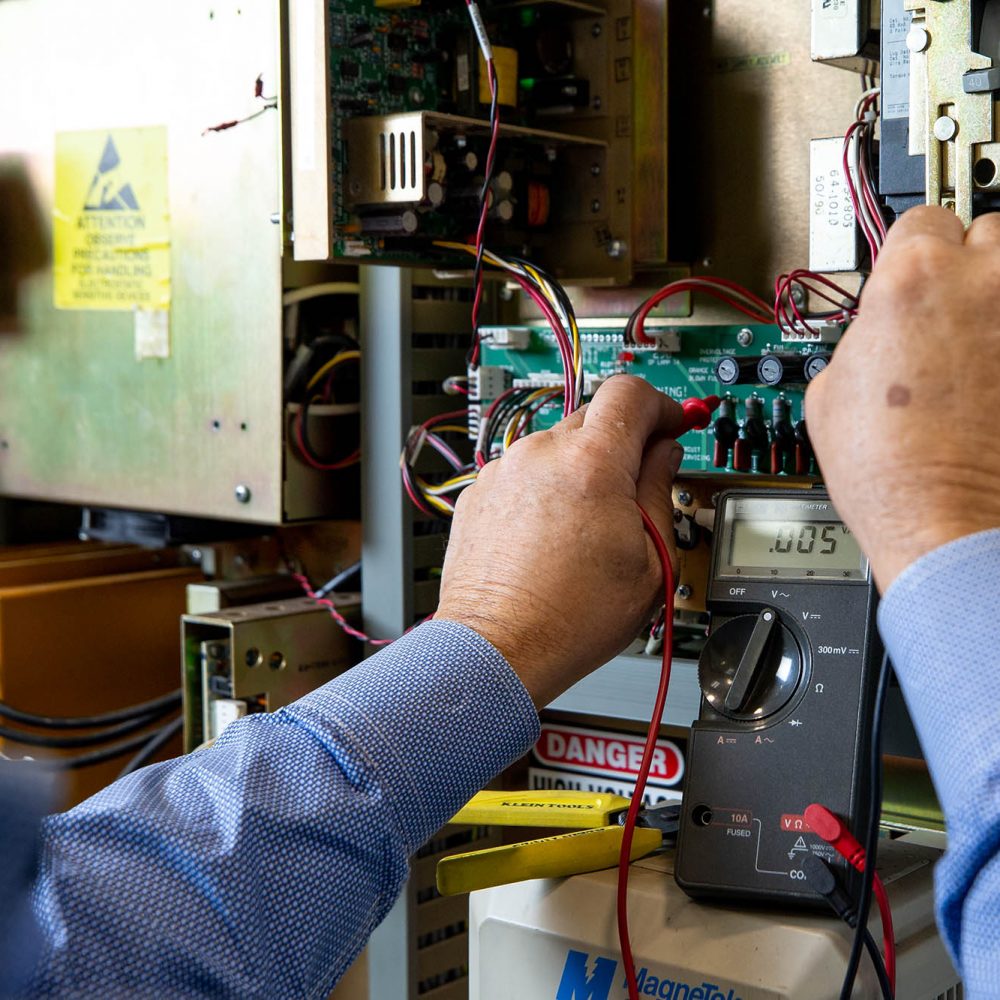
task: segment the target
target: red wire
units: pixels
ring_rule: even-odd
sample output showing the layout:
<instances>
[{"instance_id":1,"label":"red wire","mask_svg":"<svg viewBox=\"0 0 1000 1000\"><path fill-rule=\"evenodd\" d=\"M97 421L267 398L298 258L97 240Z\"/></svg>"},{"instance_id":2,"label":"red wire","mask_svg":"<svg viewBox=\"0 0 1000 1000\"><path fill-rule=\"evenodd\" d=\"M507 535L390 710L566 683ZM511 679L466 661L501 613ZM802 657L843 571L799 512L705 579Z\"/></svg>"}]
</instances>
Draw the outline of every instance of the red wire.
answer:
<instances>
[{"instance_id":1,"label":"red wire","mask_svg":"<svg viewBox=\"0 0 1000 1000\"><path fill-rule=\"evenodd\" d=\"M304 574L293 572L292 576L300 585L307 596L319 605L327 609L329 613L345 633L362 641L381 646L393 643L393 639L373 639L366 634L354 628L339 611L333 601L327 598L319 597L313 589L309 580Z\"/></svg>"},{"instance_id":2,"label":"red wire","mask_svg":"<svg viewBox=\"0 0 1000 1000\"><path fill-rule=\"evenodd\" d=\"M491 99L491 107L496 104L497 110L495 115L491 115L490 128L490 140L484 170L484 189L488 185L494 169L499 131L499 106L497 96L498 83L494 63L492 59L487 62L487 70ZM481 265L477 273L471 317L474 341L471 361L474 366L479 360L479 315L484 289L484 275ZM484 247L486 223L490 205L489 188L484 191L475 240L477 261L481 260L481 255ZM467 0L467 7L472 4Z\"/></svg>"},{"instance_id":3,"label":"red wire","mask_svg":"<svg viewBox=\"0 0 1000 1000\"><path fill-rule=\"evenodd\" d=\"M667 285L645 301L637 312L633 327L633 335L636 342L642 344L651 344L655 342L644 333L644 322L649 313L666 298L686 291L703 292L719 299L757 322L768 323L772 322L772 307L753 293L734 282L716 277L700 277L689 279L682 279ZM727 291L734 291L745 297L749 302L742 302L733 298Z\"/></svg>"},{"instance_id":4,"label":"red wire","mask_svg":"<svg viewBox=\"0 0 1000 1000\"><path fill-rule=\"evenodd\" d=\"M674 588L674 574L669 552L661 534L645 510L637 505L645 528L655 547L663 571L665 598L665 621L661 673L650 725L634 791L624 825L618 872L617 911L619 939L628 990L629 1000L638 1000L638 987L628 928L627 898L631 845L638 815L642 805L644 791L655 750L670 680L673 636Z\"/></svg>"},{"instance_id":5,"label":"red wire","mask_svg":"<svg viewBox=\"0 0 1000 1000\"><path fill-rule=\"evenodd\" d=\"M325 463L317 461L311 457L307 450L304 439L302 409L300 409L296 415L293 427L295 439L300 457L312 468L322 471L338 471L349 467L360 461L360 450L356 450L345 458L332 463Z\"/></svg>"}]
</instances>

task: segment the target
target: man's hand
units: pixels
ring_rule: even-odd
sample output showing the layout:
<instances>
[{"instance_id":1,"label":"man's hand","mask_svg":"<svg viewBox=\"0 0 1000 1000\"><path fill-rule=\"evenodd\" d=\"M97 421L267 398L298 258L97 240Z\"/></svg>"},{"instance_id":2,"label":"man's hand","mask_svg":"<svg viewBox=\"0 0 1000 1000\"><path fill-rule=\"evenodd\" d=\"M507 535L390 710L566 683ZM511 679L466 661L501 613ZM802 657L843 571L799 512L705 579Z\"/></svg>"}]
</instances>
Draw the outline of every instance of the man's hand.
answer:
<instances>
[{"instance_id":1,"label":"man's hand","mask_svg":"<svg viewBox=\"0 0 1000 1000\"><path fill-rule=\"evenodd\" d=\"M974 532L1000 526L1000 456L993 413L1000 383L1000 214L977 218L967 233L952 212L936 208L917 208L905 214L893 227L863 295L859 316L839 345L829 368L811 384L806 396L808 429L834 504L870 558L876 581L883 593L906 566L938 546Z\"/></svg>"},{"instance_id":2,"label":"man's hand","mask_svg":"<svg viewBox=\"0 0 1000 1000\"><path fill-rule=\"evenodd\" d=\"M672 484L683 453L673 438L683 418L680 406L636 377L617 376L601 386L589 405L550 431L536 433L516 443L501 460L489 463L459 499L444 567L437 618L466 624L492 643L513 666L539 708L620 651L638 634L662 599L662 573L653 544L646 535L636 504L637 500L656 523L673 553Z\"/></svg>"}]
</instances>

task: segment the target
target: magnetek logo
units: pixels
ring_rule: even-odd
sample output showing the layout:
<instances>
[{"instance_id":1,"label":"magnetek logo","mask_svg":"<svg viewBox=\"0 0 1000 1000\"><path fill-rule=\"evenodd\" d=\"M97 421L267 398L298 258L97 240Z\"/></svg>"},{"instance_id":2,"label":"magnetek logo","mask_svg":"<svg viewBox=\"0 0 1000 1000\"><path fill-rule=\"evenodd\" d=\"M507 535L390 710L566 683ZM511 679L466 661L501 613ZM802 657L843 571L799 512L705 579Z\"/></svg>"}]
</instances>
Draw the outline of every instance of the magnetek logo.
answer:
<instances>
[{"instance_id":1,"label":"magnetek logo","mask_svg":"<svg viewBox=\"0 0 1000 1000\"><path fill-rule=\"evenodd\" d=\"M593 958L584 952L569 950L559 985L554 1000L612 1000L618 966L617 960L601 956ZM659 998L663 1000L743 1000L734 990L708 981L697 984L656 976L645 966L637 971L638 995ZM619 985L621 993L614 993L615 999L624 993L626 985L623 979Z\"/></svg>"}]
</instances>

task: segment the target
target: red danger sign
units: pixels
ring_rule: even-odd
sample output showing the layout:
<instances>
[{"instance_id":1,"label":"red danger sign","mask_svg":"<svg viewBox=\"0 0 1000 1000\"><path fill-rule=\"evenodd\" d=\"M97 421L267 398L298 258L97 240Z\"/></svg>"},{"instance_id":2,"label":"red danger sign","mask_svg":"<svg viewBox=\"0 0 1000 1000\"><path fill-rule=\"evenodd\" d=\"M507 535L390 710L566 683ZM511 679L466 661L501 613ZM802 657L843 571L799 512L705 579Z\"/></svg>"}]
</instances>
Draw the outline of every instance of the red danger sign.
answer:
<instances>
[{"instance_id":1,"label":"red danger sign","mask_svg":"<svg viewBox=\"0 0 1000 1000\"><path fill-rule=\"evenodd\" d=\"M607 777L635 779L641 763L645 739L639 735L607 732L555 724L544 724L534 751L534 758L544 766ZM673 741L659 739L656 744L649 776L650 781L660 785L673 785L679 783L684 773L684 759L681 751Z\"/></svg>"}]
</instances>

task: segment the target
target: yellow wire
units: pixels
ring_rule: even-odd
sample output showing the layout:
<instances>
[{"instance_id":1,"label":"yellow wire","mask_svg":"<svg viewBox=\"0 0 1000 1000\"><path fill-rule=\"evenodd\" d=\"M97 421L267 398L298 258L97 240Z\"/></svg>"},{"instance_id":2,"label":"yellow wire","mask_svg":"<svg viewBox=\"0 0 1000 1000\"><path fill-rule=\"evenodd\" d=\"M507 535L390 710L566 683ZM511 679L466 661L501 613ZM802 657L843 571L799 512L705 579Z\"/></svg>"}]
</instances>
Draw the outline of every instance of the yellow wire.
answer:
<instances>
[{"instance_id":1,"label":"yellow wire","mask_svg":"<svg viewBox=\"0 0 1000 1000\"><path fill-rule=\"evenodd\" d=\"M447 431L461 433L467 435L469 431L468 427L464 427L460 425L440 425L429 428L428 433L435 434L439 432Z\"/></svg>"},{"instance_id":2,"label":"yellow wire","mask_svg":"<svg viewBox=\"0 0 1000 1000\"><path fill-rule=\"evenodd\" d=\"M326 363L315 373L307 384L307 391L315 387L323 378L326 375L336 367L345 362L355 360L359 360L361 356L360 351L356 350L347 350L339 353Z\"/></svg>"},{"instance_id":3,"label":"yellow wire","mask_svg":"<svg viewBox=\"0 0 1000 1000\"><path fill-rule=\"evenodd\" d=\"M509 448L513 442L513 433L518 427L522 418L529 409L532 403L546 396L554 399L563 392L563 388L553 387L546 387L535 391L525 399L524 403L513 415L508 422L504 440L504 447Z\"/></svg>"}]
</instances>

